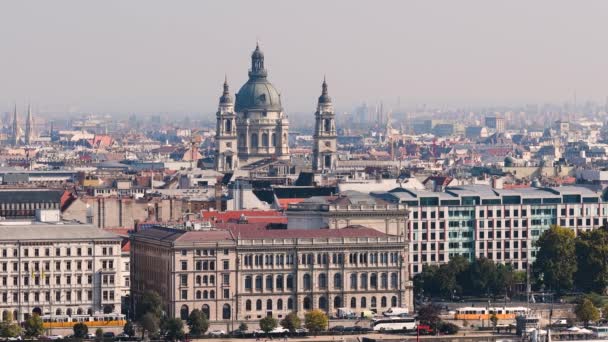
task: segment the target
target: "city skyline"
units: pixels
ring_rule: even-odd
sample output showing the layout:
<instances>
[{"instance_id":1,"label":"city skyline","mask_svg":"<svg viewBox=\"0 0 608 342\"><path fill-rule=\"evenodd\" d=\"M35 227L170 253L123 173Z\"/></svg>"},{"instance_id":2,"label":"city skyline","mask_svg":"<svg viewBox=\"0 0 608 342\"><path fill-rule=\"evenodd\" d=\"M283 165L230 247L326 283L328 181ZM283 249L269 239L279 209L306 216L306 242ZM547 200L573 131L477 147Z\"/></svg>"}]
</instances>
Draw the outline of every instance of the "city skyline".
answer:
<instances>
[{"instance_id":1,"label":"city skyline","mask_svg":"<svg viewBox=\"0 0 608 342\"><path fill-rule=\"evenodd\" d=\"M319 85L326 74L337 108L349 108L366 101L370 103L384 101L387 107L431 105L487 105L587 101L605 102L608 75L601 70L608 54L601 39L608 25L601 17L608 5L598 1L576 5L543 1L530 4L518 1L502 4L468 1L451 4L391 2L381 7L365 3L308 3L298 7L270 1L262 6L245 2L227 4L187 3L181 7L152 4L110 2L83 5L73 1L61 1L51 4L24 2L5 4L0 19L0 37L4 43L4 62L1 66L0 104L8 110L17 102L29 101L48 111L99 112L174 112L213 113L226 74L234 92L247 80L249 54L258 39L266 54L269 72L280 91L287 113L314 112Z\"/></svg>"}]
</instances>

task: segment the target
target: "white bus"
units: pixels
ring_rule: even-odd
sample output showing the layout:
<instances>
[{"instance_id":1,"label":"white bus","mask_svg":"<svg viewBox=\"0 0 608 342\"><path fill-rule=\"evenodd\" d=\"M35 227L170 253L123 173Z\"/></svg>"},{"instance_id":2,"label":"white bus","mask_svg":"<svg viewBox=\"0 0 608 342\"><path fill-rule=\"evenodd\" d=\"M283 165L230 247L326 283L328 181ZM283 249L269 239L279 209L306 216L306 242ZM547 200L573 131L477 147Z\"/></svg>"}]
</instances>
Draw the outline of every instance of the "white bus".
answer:
<instances>
[{"instance_id":1,"label":"white bus","mask_svg":"<svg viewBox=\"0 0 608 342\"><path fill-rule=\"evenodd\" d=\"M417 325L415 317L382 317L384 318L374 319L371 324L374 331L386 331L409 330L415 330Z\"/></svg>"},{"instance_id":2,"label":"white bus","mask_svg":"<svg viewBox=\"0 0 608 342\"><path fill-rule=\"evenodd\" d=\"M608 337L608 326L592 326L588 328L592 331L593 331L593 335L598 338L603 338Z\"/></svg>"}]
</instances>

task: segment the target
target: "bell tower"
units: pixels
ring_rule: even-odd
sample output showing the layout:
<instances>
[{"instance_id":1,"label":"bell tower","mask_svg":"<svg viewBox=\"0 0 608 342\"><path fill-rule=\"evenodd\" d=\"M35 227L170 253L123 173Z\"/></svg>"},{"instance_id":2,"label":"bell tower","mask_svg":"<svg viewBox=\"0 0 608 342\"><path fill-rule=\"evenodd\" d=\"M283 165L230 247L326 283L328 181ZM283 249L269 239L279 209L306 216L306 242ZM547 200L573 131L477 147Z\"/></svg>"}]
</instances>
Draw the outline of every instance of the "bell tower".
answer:
<instances>
[{"instance_id":1,"label":"bell tower","mask_svg":"<svg viewBox=\"0 0 608 342\"><path fill-rule=\"evenodd\" d=\"M318 100L318 106L315 115L315 126L313 148L313 156L312 167L314 172L326 172L336 170L337 150L337 137L335 123L335 115L332 101L328 94L327 84L325 78L322 85L322 93Z\"/></svg>"},{"instance_id":2,"label":"bell tower","mask_svg":"<svg viewBox=\"0 0 608 342\"><path fill-rule=\"evenodd\" d=\"M220 98L218 110L216 114L217 121L216 130L216 143L215 170L221 172L227 172L232 171L238 168L237 138L236 115L234 111L234 103L230 94L226 77L224 84L223 94Z\"/></svg>"}]
</instances>

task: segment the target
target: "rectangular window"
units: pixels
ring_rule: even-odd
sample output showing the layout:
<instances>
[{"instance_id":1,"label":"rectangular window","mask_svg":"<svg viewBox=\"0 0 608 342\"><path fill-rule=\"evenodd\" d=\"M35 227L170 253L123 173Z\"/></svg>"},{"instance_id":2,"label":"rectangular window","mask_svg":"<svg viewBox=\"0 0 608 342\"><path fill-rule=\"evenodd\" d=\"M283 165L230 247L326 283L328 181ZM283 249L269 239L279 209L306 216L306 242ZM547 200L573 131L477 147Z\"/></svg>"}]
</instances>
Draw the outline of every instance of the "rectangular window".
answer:
<instances>
[{"instance_id":1,"label":"rectangular window","mask_svg":"<svg viewBox=\"0 0 608 342\"><path fill-rule=\"evenodd\" d=\"M227 260L223 260L223 270L228 270L229 268L229 261Z\"/></svg>"}]
</instances>

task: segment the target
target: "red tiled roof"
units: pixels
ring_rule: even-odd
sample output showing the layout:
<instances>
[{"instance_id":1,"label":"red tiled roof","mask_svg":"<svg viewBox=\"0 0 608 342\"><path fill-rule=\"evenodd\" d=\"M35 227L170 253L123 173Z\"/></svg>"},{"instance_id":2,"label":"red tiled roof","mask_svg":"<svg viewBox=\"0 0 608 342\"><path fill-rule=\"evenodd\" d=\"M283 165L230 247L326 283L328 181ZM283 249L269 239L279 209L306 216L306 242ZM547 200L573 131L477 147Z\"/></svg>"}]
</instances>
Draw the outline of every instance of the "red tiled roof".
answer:
<instances>
[{"instance_id":1,"label":"red tiled roof","mask_svg":"<svg viewBox=\"0 0 608 342\"><path fill-rule=\"evenodd\" d=\"M286 209L288 209L287 208L289 204L297 204L305 200L305 198L282 198L277 200L281 208Z\"/></svg>"},{"instance_id":2,"label":"red tiled roof","mask_svg":"<svg viewBox=\"0 0 608 342\"><path fill-rule=\"evenodd\" d=\"M244 224L236 224L229 227L235 237L240 237L241 239L288 238L345 238L368 237L382 237L388 235L374 229L360 226L355 226L339 229L260 229L258 225Z\"/></svg>"}]
</instances>

